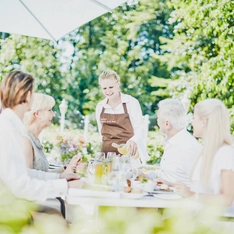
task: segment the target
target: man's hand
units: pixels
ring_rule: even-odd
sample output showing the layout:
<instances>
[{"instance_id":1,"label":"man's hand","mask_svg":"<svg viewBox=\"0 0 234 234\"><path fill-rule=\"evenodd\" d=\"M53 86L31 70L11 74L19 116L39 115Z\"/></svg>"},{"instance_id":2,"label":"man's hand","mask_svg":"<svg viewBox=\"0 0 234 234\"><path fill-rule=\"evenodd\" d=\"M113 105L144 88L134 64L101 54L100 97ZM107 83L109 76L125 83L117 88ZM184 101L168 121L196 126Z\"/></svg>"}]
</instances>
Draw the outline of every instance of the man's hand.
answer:
<instances>
[{"instance_id":1,"label":"man's hand","mask_svg":"<svg viewBox=\"0 0 234 234\"><path fill-rule=\"evenodd\" d=\"M83 182L85 181L77 180L72 180L74 181L69 181L68 184L68 188L83 188L85 183Z\"/></svg>"},{"instance_id":2,"label":"man's hand","mask_svg":"<svg viewBox=\"0 0 234 234\"><path fill-rule=\"evenodd\" d=\"M134 156L136 153L138 148L136 143L135 142L130 140L130 141L127 142L128 151L130 154L130 156Z\"/></svg>"},{"instance_id":3,"label":"man's hand","mask_svg":"<svg viewBox=\"0 0 234 234\"><path fill-rule=\"evenodd\" d=\"M181 182L177 182L174 184L175 190L175 192L180 195L184 197L192 197L190 196L194 195L194 193L190 191L190 188L186 186L186 185Z\"/></svg>"},{"instance_id":4,"label":"man's hand","mask_svg":"<svg viewBox=\"0 0 234 234\"><path fill-rule=\"evenodd\" d=\"M79 180L80 178L77 174L73 173L66 173L64 172L60 174L60 179L66 179L68 181L75 180Z\"/></svg>"}]
</instances>

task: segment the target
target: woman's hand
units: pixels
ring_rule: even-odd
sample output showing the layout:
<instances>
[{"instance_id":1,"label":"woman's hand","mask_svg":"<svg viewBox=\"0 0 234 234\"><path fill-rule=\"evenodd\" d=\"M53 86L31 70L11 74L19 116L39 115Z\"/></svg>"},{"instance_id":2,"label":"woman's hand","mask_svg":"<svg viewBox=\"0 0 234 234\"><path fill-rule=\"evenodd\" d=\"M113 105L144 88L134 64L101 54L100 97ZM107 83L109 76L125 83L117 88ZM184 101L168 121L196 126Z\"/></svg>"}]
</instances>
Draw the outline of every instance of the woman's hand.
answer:
<instances>
[{"instance_id":1,"label":"woman's hand","mask_svg":"<svg viewBox=\"0 0 234 234\"><path fill-rule=\"evenodd\" d=\"M75 156L71 159L71 160L69 164L67 166L64 172L62 173L75 173L76 171L77 164L78 166L81 161L81 156L77 156L79 155Z\"/></svg>"},{"instance_id":2,"label":"woman's hand","mask_svg":"<svg viewBox=\"0 0 234 234\"><path fill-rule=\"evenodd\" d=\"M136 153L137 152L137 148L138 148L136 143L135 142L130 140L130 141L127 142L128 151L130 154L130 156L134 156Z\"/></svg>"},{"instance_id":3,"label":"woman's hand","mask_svg":"<svg viewBox=\"0 0 234 234\"><path fill-rule=\"evenodd\" d=\"M78 180L81 178L76 174L74 173L68 173L62 172L64 173L61 173L59 178L62 179L66 179L67 181Z\"/></svg>"},{"instance_id":4,"label":"woman's hand","mask_svg":"<svg viewBox=\"0 0 234 234\"><path fill-rule=\"evenodd\" d=\"M181 182L176 182L175 184L174 182L175 191L176 193L184 197L190 197L194 195L194 192L191 192L189 187L188 187L184 184Z\"/></svg>"},{"instance_id":5,"label":"woman's hand","mask_svg":"<svg viewBox=\"0 0 234 234\"><path fill-rule=\"evenodd\" d=\"M74 164L75 165L68 164L66 168L66 169L62 172L67 174L72 173L76 173L76 165Z\"/></svg>"},{"instance_id":6,"label":"woman's hand","mask_svg":"<svg viewBox=\"0 0 234 234\"><path fill-rule=\"evenodd\" d=\"M77 155L73 157L70 162L69 165L73 165L77 166L81 161L82 157Z\"/></svg>"}]
</instances>

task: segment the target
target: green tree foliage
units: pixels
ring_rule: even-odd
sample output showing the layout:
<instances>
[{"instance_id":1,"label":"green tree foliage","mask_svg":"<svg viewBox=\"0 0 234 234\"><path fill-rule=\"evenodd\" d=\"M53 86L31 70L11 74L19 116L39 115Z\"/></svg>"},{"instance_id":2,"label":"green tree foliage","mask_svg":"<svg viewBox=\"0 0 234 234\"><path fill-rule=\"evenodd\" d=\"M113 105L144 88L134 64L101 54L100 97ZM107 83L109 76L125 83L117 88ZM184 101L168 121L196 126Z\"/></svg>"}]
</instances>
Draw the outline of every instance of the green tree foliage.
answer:
<instances>
[{"instance_id":1,"label":"green tree foliage","mask_svg":"<svg viewBox=\"0 0 234 234\"><path fill-rule=\"evenodd\" d=\"M171 14L169 23L174 24L174 37L170 39L161 38L161 42L166 44L162 48L164 51L164 55L160 57L161 61L166 62L171 73L171 78L176 80L171 85L171 95L177 95L187 89L190 93L190 97L192 106L199 101L208 98L218 98L224 101L228 108L232 108L234 104L233 94L234 78L234 20L233 16L234 10L234 3L230 0L192 0L188 1L172 0L167 2L174 10ZM154 56L157 58L160 56Z\"/></svg>"},{"instance_id":2,"label":"green tree foliage","mask_svg":"<svg viewBox=\"0 0 234 234\"><path fill-rule=\"evenodd\" d=\"M6 76L10 71L15 70L20 70L32 74L35 78L36 87L36 91L45 93L53 96L58 103L59 103L62 98L61 91L65 91L64 81L64 77L61 70L62 63L61 58L62 54L62 50L56 45L52 42L45 40L23 36L15 35L11 35L6 39L0 41L1 50L0 51L0 79ZM58 110L57 106L54 110Z\"/></svg>"}]
</instances>

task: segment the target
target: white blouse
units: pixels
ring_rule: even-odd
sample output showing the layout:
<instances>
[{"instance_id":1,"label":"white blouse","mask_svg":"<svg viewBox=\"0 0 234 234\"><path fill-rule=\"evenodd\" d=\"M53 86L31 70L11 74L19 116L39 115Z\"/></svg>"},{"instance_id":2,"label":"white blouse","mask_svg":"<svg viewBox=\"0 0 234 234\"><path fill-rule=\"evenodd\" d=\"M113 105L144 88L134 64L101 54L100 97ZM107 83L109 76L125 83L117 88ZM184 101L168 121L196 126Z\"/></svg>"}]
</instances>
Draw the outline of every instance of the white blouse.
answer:
<instances>
[{"instance_id":1,"label":"white blouse","mask_svg":"<svg viewBox=\"0 0 234 234\"><path fill-rule=\"evenodd\" d=\"M233 147L229 145L225 145L220 148L217 152L214 158L213 166L211 174L211 178L209 183L209 187L202 187L200 184L200 176L201 164L201 160L200 158L197 164L197 165L194 170L192 178L191 190L195 192L201 193L216 194L220 194L221 192L222 187L221 180L221 170L233 170L234 172L234 149Z\"/></svg>"},{"instance_id":2,"label":"white blouse","mask_svg":"<svg viewBox=\"0 0 234 234\"><path fill-rule=\"evenodd\" d=\"M25 129L23 124L19 117L10 109L4 109L0 116L0 130L1 128L0 140L0 193L2 188L7 187L7 189L11 191L11 193L17 197L29 200L40 201L46 200L48 198L54 198L62 195L66 195L68 187L66 179L59 179L59 174L55 173L45 172L37 170L27 168L25 159L24 154L22 136L25 132Z\"/></svg>"},{"instance_id":3,"label":"white blouse","mask_svg":"<svg viewBox=\"0 0 234 234\"><path fill-rule=\"evenodd\" d=\"M221 170L230 170L234 171L234 149L233 147L229 145L225 145L225 146L220 147L215 156L212 169L211 176L208 187L205 187L201 185L200 180L201 160L200 158L194 170L191 183L191 191L198 193L215 194L221 194L222 186L221 174ZM234 215L234 204L233 202L231 206L227 211L228 213Z\"/></svg>"}]
</instances>

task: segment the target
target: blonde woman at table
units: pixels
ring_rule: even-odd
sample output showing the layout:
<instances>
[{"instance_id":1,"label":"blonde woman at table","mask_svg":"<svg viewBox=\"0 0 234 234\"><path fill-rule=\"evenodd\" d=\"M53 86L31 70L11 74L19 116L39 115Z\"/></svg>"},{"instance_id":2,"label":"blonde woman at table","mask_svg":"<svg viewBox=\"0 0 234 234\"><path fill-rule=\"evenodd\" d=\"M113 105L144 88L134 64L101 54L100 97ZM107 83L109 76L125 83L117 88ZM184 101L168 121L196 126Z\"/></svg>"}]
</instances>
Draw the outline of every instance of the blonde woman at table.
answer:
<instances>
[{"instance_id":1,"label":"blonde woman at table","mask_svg":"<svg viewBox=\"0 0 234 234\"><path fill-rule=\"evenodd\" d=\"M140 105L137 99L127 94L123 94L120 90L120 78L118 74L114 71L110 70L106 70L101 73L99 77L99 84L105 97L105 99L99 103L96 108L96 119L98 124L98 128L100 133L102 137L102 147L101 151L106 153L109 152L118 152L117 149L112 146L112 143L123 144L127 143L131 155L135 155L138 149L140 156L140 160L131 159L132 166L137 167L141 166L141 162L145 164L148 159L148 155L144 142L145 133L142 113Z\"/></svg>"},{"instance_id":2,"label":"blonde woman at table","mask_svg":"<svg viewBox=\"0 0 234 234\"><path fill-rule=\"evenodd\" d=\"M34 169L40 170L48 172L49 170L49 163L44 153L43 148L39 140L39 136L42 131L47 127L51 125L51 121L54 117L54 113L52 109L55 104L55 101L53 97L45 94L39 93L35 93L30 111L26 112L24 116L24 121L27 131L23 138L26 163L29 168ZM62 167L58 169L50 170L53 172L67 173L71 173L75 172L77 164L78 164L81 158L76 155L66 167L66 169Z\"/></svg>"},{"instance_id":3,"label":"blonde woman at table","mask_svg":"<svg viewBox=\"0 0 234 234\"><path fill-rule=\"evenodd\" d=\"M191 185L190 189L183 184L179 182L175 184L176 191L184 197L188 197L201 203L221 205L223 207L229 207L228 211L234 214L234 205L233 201L234 197L234 155L233 140L230 131L230 124L228 111L224 104L219 99L207 99L196 104L194 110L194 119L192 124L194 131L193 135L202 139L203 141L203 148L193 170L191 178Z\"/></svg>"}]
</instances>

